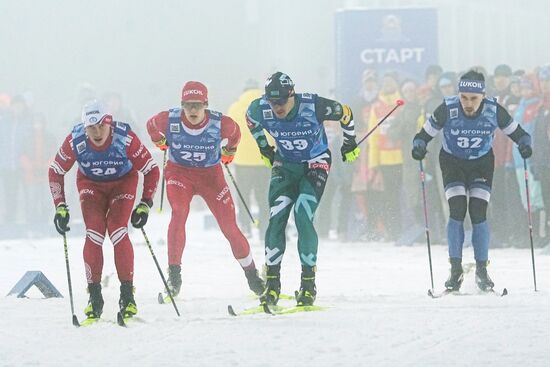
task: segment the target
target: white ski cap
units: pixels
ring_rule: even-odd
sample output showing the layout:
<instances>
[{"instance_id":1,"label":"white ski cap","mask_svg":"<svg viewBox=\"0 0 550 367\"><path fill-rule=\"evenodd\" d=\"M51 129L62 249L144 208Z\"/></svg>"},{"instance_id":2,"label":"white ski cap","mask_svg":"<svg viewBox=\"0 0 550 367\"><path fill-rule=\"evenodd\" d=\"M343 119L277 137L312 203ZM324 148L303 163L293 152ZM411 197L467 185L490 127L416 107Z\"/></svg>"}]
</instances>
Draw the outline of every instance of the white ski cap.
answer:
<instances>
[{"instance_id":1,"label":"white ski cap","mask_svg":"<svg viewBox=\"0 0 550 367\"><path fill-rule=\"evenodd\" d=\"M82 122L84 123L84 127L92 126L102 122L105 117L109 116L103 104L97 100L91 100L84 105L82 109Z\"/></svg>"}]
</instances>

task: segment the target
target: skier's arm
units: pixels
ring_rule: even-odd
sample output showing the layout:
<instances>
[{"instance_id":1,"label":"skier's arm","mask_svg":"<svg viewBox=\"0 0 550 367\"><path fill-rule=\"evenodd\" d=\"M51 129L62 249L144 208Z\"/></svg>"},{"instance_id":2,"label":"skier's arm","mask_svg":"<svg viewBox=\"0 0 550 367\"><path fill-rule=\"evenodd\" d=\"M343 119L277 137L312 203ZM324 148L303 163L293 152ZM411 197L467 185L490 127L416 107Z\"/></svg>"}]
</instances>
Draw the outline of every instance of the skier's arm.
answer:
<instances>
[{"instance_id":1,"label":"skier's arm","mask_svg":"<svg viewBox=\"0 0 550 367\"><path fill-rule=\"evenodd\" d=\"M354 145L356 136L353 114L351 109L349 106L333 100L321 97L318 97L316 103L316 112L318 121L322 122L328 120L335 121L339 121L343 131L344 145Z\"/></svg>"},{"instance_id":2,"label":"skier's arm","mask_svg":"<svg viewBox=\"0 0 550 367\"><path fill-rule=\"evenodd\" d=\"M447 116L447 106L443 103L437 107L432 115L428 118L419 132L415 135L414 140L418 139L422 139L426 144L430 142L441 130L446 122Z\"/></svg>"},{"instance_id":3,"label":"skier's arm","mask_svg":"<svg viewBox=\"0 0 550 367\"><path fill-rule=\"evenodd\" d=\"M240 141L241 135L240 129L238 125L233 119L229 117L224 115L221 120L221 130L222 144L225 144L222 148L222 158L221 156L222 163L227 164L231 163L236 153L238 145Z\"/></svg>"},{"instance_id":4,"label":"skier's arm","mask_svg":"<svg viewBox=\"0 0 550 367\"><path fill-rule=\"evenodd\" d=\"M505 108L498 104L497 107L497 121L499 128L517 144L519 144L520 139L524 136L531 136L520 126L518 122L514 121L512 117Z\"/></svg>"},{"instance_id":5,"label":"skier's arm","mask_svg":"<svg viewBox=\"0 0 550 367\"><path fill-rule=\"evenodd\" d=\"M53 200L56 207L60 204L65 204L64 180L64 176L73 166L76 160L76 156L71 146L72 140L72 135L70 133L64 141L50 165L48 170L49 184Z\"/></svg>"},{"instance_id":6,"label":"skier's arm","mask_svg":"<svg viewBox=\"0 0 550 367\"><path fill-rule=\"evenodd\" d=\"M529 158L532 154L532 140L530 135L520 126L518 122L514 121L506 109L499 104L497 104L497 123L500 129L518 145L518 149L522 158Z\"/></svg>"},{"instance_id":7,"label":"skier's arm","mask_svg":"<svg viewBox=\"0 0 550 367\"><path fill-rule=\"evenodd\" d=\"M361 150L357 147L355 129L352 110L349 106L327 98L318 97L316 103L316 112L318 121L325 121L330 120L339 121L343 132L343 143L341 149L342 158L344 162L351 162L357 159Z\"/></svg>"},{"instance_id":8,"label":"skier's arm","mask_svg":"<svg viewBox=\"0 0 550 367\"><path fill-rule=\"evenodd\" d=\"M149 134L153 143L162 150L167 150L165 134L168 124L169 111L162 111L148 120L146 126Z\"/></svg>"},{"instance_id":9,"label":"skier's arm","mask_svg":"<svg viewBox=\"0 0 550 367\"><path fill-rule=\"evenodd\" d=\"M427 152L427 145L442 129L447 119L447 106L443 103L437 107L432 115L428 118L419 132L413 137L413 148L411 153L414 160L423 160Z\"/></svg>"},{"instance_id":10,"label":"skier's arm","mask_svg":"<svg viewBox=\"0 0 550 367\"><path fill-rule=\"evenodd\" d=\"M221 134L222 140L228 139L224 147L228 151L236 152L238 145L240 141L241 135L240 129L238 125L233 119L229 117L224 115L221 120Z\"/></svg>"},{"instance_id":11,"label":"skier's arm","mask_svg":"<svg viewBox=\"0 0 550 367\"><path fill-rule=\"evenodd\" d=\"M259 148L261 154L261 158L266 166L271 167L273 163L275 154L274 148L268 142L262 126L260 122L261 108L259 107L260 99L257 99L252 102L247 111L246 116L247 125L257 144Z\"/></svg>"},{"instance_id":12,"label":"skier's arm","mask_svg":"<svg viewBox=\"0 0 550 367\"><path fill-rule=\"evenodd\" d=\"M131 137L131 142L127 148L127 155L133 166L144 175L143 191L142 195L141 202L146 203L150 208L153 204L153 200L159 180L160 174L159 168L148 149L143 144L134 132L130 130L129 137Z\"/></svg>"}]
</instances>

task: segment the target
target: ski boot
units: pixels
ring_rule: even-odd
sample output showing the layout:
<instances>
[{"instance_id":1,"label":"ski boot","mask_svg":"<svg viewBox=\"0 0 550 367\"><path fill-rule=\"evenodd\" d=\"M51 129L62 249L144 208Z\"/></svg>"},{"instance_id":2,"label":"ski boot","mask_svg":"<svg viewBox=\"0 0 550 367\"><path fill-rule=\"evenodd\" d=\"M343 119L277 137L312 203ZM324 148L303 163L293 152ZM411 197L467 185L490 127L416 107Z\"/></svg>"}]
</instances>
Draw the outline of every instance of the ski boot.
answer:
<instances>
[{"instance_id":1,"label":"ski boot","mask_svg":"<svg viewBox=\"0 0 550 367\"><path fill-rule=\"evenodd\" d=\"M297 306L310 306L314 303L316 296L315 274L316 270L316 266L311 267L302 265L301 283L300 288L296 295Z\"/></svg>"},{"instance_id":2,"label":"ski boot","mask_svg":"<svg viewBox=\"0 0 550 367\"><path fill-rule=\"evenodd\" d=\"M89 301L84 311L88 319L99 319L103 311L104 302L101 291L101 283L89 283L88 286L89 297Z\"/></svg>"},{"instance_id":3,"label":"ski boot","mask_svg":"<svg viewBox=\"0 0 550 367\"><path fill-rule=\"evenodd\" d=\"M254 292L257 296L261 296L264 293L265 289L265 285L262 279L259 277L258 272L255 267L254 269L247 270L245 271L245 275L247 279L250 290Z\"/></svg>"},{"instance_id":4,"label":"ski boot","mask_svg":"<svg viewBox=\"0 0 550 367\"><path fill-rule=\"evenodd\" d=\"M445 288L449 291L459 291L463 281L463 277L462 258L450 258L451 268L449 277L445 283Z\"/></svg>"},{"instance_id":5,"label":"ski boot","mask_svg":"<svg viewBox=\"0 0 550 367\"><path fill-rule=\"evenodd\" d=\"M265 290L260 297L260 302L263 304L272 305L276 305L279 299L280 292L281 288L280 277L280 265L271 265L267 266L266 277L267 281L266 282Z\"/></svg>"},{"instance_id":6,"label":"ski boot","mask_svg":"<svg viewBox=\"0 0 550 367\"><path fill-rule=\"evenodd\" d=\"M134 289L132 281L122 281L120 287L120 293L119 306L121 315L125 318L132 317L137 314L137 306L134 297Z\"/></svg>"},{"instance_id":7,"label":"ski boot","mask_svg":"<svg viewBox=\"0 0 550 367\"><path fill-rule=\"evenodd\" d=\"M169 273L168 285L171 293L173 297L175 297L179 294L181 287L182 283L181 274L181 265L169 265L168 273Z\"/></svg>"},{"instance_id":8,"label":"ski boot","mask_svg":"<svg viewBox=\"0 0 550 367\"><path fill-rule=\"evenodd\" d=\"M182 283L181 274L181 265L169 265L168 272L168 278L167 282L168 288L172 297L175 298L180 292L181 287ZM164 291L158 293L158 302L161 304L166 304L171 303L171 298L166 289L162 290Z\"/></svg>"},{"instance_id":9,"label":"ski boot","mask_svg":"<svg viewBox=\"0 0 550 367\"><path fill-rule=\"evenodd\" d=\"M477 285L480 290L485 292L493 290L494 283L488 275L487 270L488 261L476 261L476 272L475 277Z\"/></svg>"}]
</instances>

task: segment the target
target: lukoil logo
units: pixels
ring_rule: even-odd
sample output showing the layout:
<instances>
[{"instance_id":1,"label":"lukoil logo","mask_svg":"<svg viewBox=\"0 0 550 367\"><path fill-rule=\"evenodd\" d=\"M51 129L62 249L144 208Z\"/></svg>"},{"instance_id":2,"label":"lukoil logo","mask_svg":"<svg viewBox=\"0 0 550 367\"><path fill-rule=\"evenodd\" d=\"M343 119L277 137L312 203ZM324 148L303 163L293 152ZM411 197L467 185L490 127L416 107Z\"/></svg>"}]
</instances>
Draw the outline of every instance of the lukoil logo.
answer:
<instances>
[{"instance_id":1,"label":"lukoil logo","mask_svg":"<svg viewBox=\"0 0 550 367\"><path fill-rule=\"evenodd\" d=\"M190 89L192 90L188 90L184 91L183 96L192 95L203 95L203 92L199 90L195 89Z\"/></svg>"}]
</instances>

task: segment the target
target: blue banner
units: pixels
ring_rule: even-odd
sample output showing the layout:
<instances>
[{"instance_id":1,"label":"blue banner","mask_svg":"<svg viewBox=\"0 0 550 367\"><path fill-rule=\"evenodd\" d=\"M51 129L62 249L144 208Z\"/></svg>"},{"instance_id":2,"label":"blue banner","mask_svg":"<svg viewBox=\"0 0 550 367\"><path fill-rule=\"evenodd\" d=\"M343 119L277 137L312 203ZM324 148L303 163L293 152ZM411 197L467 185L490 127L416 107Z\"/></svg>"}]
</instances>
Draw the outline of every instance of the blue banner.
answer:
<instances>
[{"instance_id":1,"label":"blue banner","mask_svg":"<svg viewBox=\"0 0 550 367\"><path fill-rule=\"evenodd\" d=\"M388 71L394 71L398 73L400 80L411 79L422 82L427 65L438 64L438 38L437 15L436 9L426 8L406 9L343 10L336 13L336 93L338 98L343 101L350 101L356 96L361 88L361 77L364 71L368 69L376 71L379 76Z\"/></svg>"}]
</instances>

